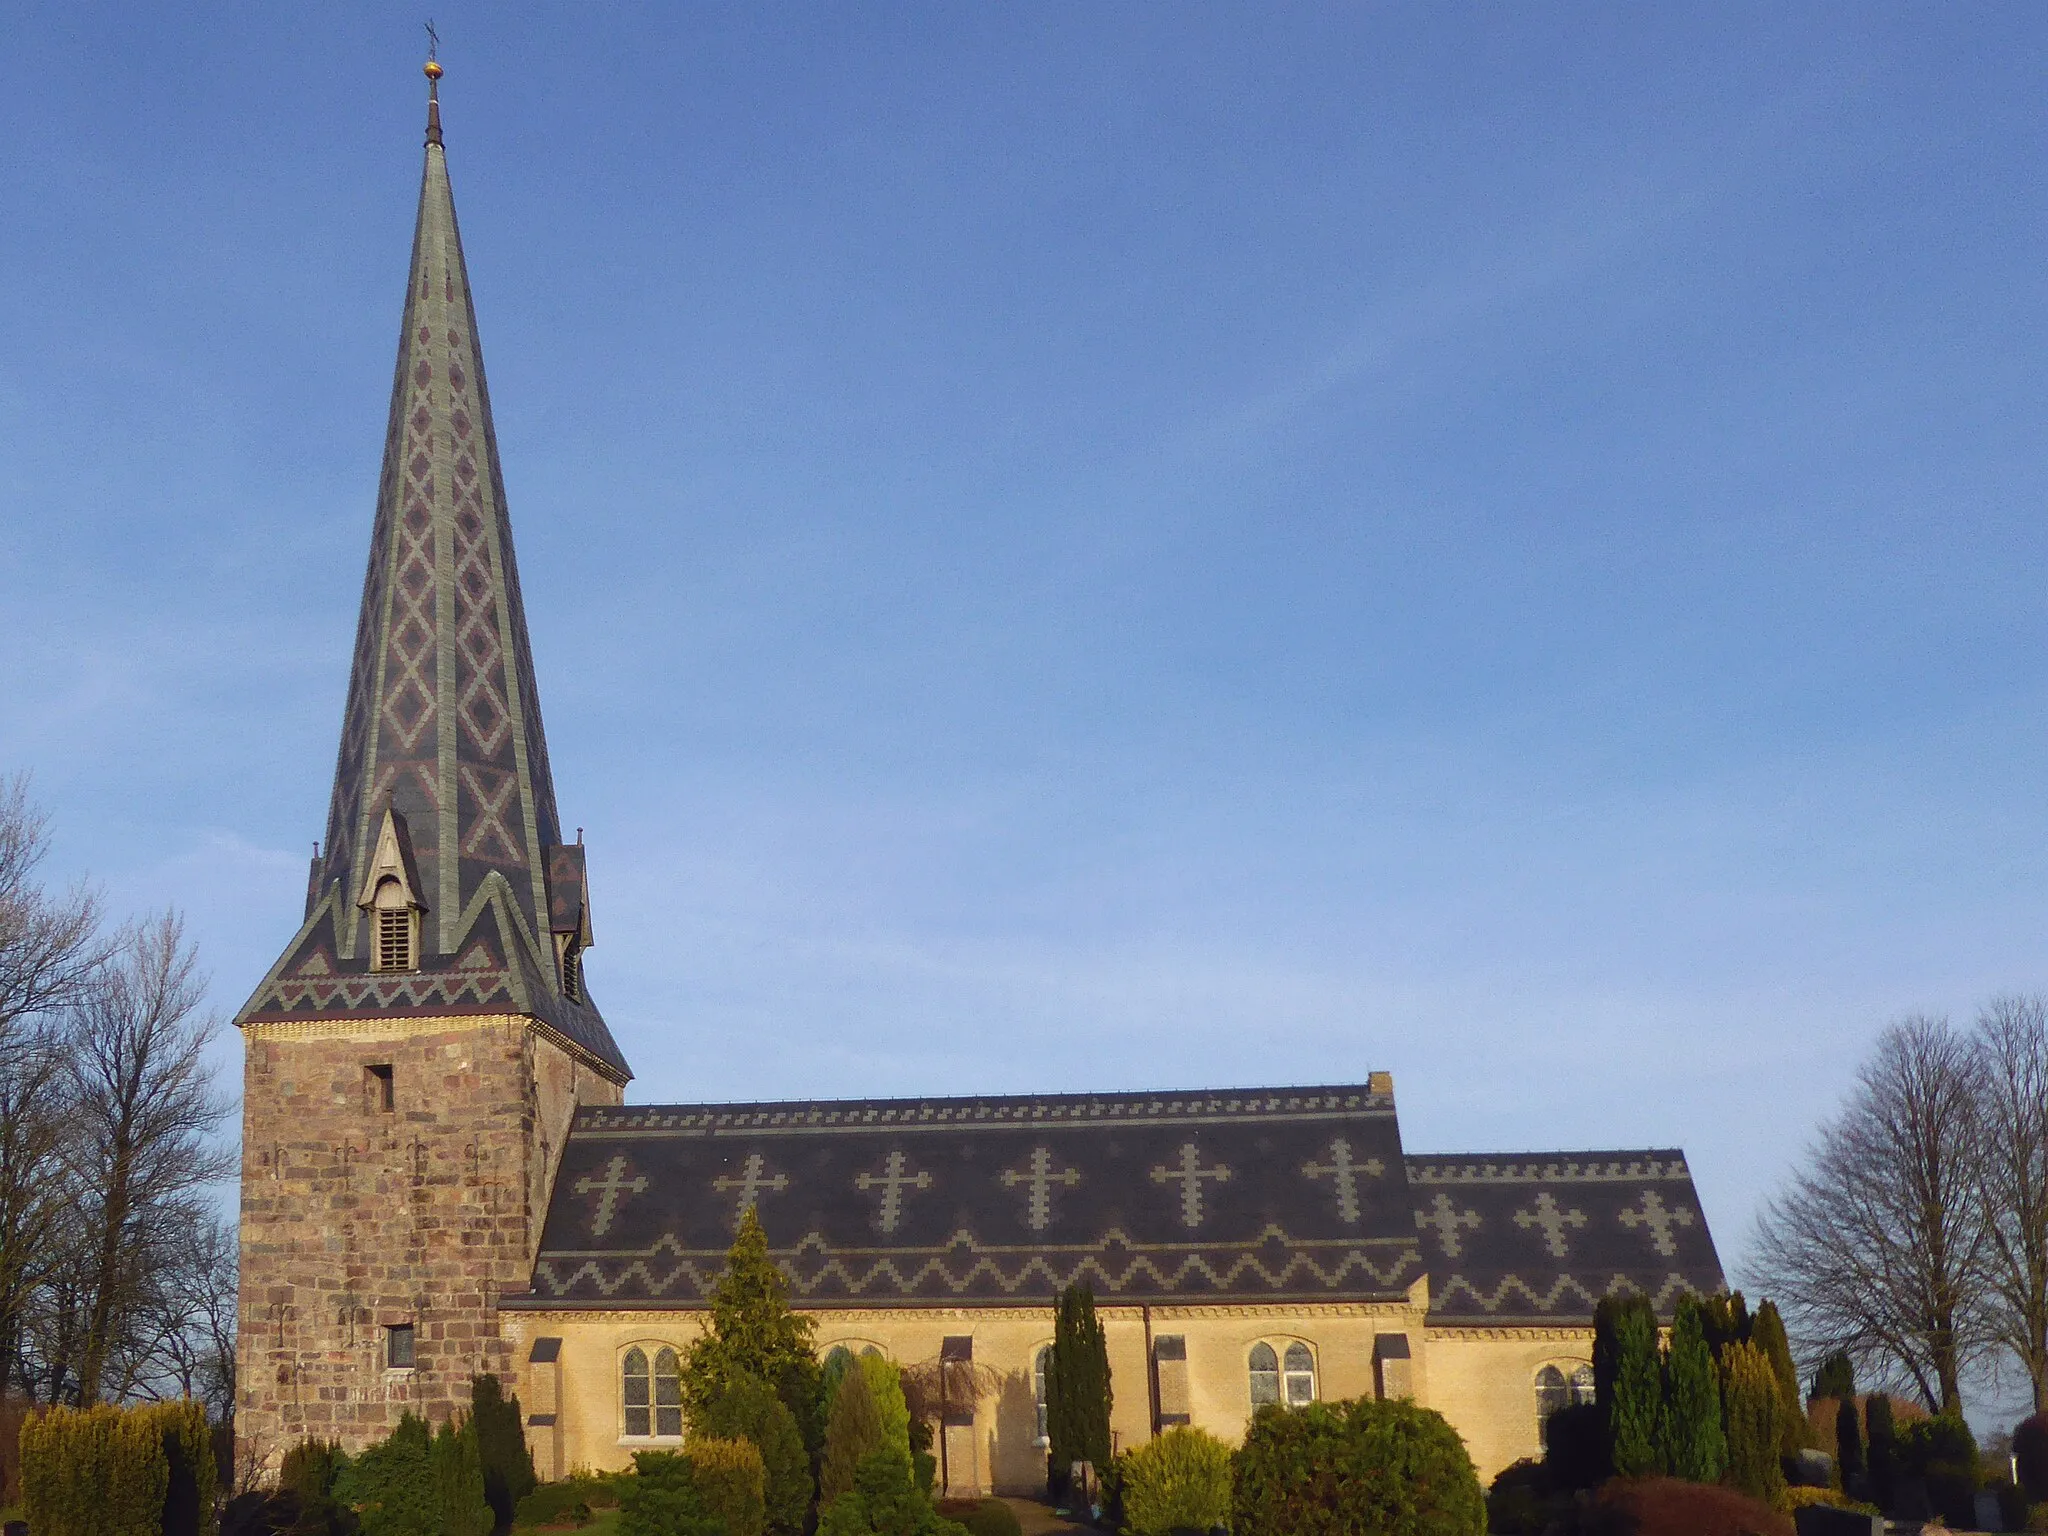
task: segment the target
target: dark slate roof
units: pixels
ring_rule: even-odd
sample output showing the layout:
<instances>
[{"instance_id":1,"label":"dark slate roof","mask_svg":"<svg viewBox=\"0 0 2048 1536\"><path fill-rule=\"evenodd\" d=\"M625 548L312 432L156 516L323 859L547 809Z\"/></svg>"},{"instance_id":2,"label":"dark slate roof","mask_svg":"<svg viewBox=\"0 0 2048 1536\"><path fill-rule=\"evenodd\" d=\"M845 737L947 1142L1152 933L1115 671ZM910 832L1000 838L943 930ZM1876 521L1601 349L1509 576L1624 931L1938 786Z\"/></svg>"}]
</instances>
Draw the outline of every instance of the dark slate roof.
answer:
<instances>
[{"instance_id":1,"label":"dark slate roof","mask_svg":"<svg viewBox=\"0 0 2048 1536\"><path fill-rule=\"evenodd\" d=\"M557 811L475 318L440 134L430 127L380 484L324 848L312 871L305 924L236 1018L238 1023L373 1015L517 1011L543 1018L623 1081L632 1075L598 1011L563 995L552 931L582 926L586 904L581 850L564 843ZM407 869L422 905L423 961L418 974L372 975L361 886L387 807L398 811L409 839Z\"/></svg>"},{"instance_id":2,"label":"dark slate roof","mask_svg":"<svg viewBox=\"0 0 2048 1536\"><path fill-rule=\"evenodd\" d=\"M1645 1291L1667 1317L1680 1289L1712 1292L1724 1284L1710 1234L1681 1152L1668 1150L1489 1156L1404 1155L1392 1096L1360 1085L1270 1090L595 1108L579 1111L556 1180L529 1295L506 1304L542 1308L697 1307L714 1285L742 1209L755 1202L799 1306L1034 1303L1079 1280L1106 1301L1356 1301L1398 1298L1427 1273L1432 1321L1446 1326L1585 1324L1598 1297L1616 1288Z\"/></svg>"},{"instance_id":3,"label":"dark slate roof","mask_svg":"<svg viewBox=\"0 0 2048 1536\"><path fill-rule=\"evenodd\" d=\"M1391 1094L1341 1086L1252 1091L598 1108L580 1110L561 1159L527 1306L699 1306L716 1280L744 1204L753 1199L799 1305L1041 1304L1072 1281L1089 1283L1100 1301L1400 1298L1423 1272Z\"/></svg>"},{"instance_id":4,"label":"dark slate roof","mask_svg":"<svg viewBox=\"0 0 2048 1536\"><path fill-rule=\"evenodd\" d=\"M1680 1290L1711 1293L1724 1287L1718 1257L1682 1152L1671 1149L1479 1156L1409 1155L1405 1163L1431 1280L1431 1321L1448 1325L1584 1322L1599 1297L1619 1288L1642 1291L1669 1317Z\"/></svg>"}]
</instances>

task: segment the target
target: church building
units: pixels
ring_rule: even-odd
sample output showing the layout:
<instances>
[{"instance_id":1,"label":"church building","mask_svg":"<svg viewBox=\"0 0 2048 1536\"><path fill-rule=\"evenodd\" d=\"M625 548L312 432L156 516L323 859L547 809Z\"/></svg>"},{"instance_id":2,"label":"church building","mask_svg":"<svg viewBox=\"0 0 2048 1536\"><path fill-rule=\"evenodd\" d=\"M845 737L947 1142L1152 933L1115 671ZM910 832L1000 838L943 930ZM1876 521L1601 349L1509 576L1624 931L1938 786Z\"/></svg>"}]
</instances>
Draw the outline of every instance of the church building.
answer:
<instances>
[{"instance_id":1,"label":"church building","mask_svg":"<svg viewBox=\"0 0 2048 1536\"><path fill-rule=\"evenodd\" d=\"M757 1209L797 1306L816 1318L819 1348L877 1349L906 1364L947 1360L980 1385L945 1407L940 1447L951 1490L1035 1491L1044 1483L1043 1368L1055 1292L1077 1280L1092 1287L1108 1338L1120 1447L1188 1422L1235 1441L1258 1404L1406 1395L1448 1417L1485 1476L1538 1449L1542 1415L1590 1393L1591 1310L1619 1287L1645 1292L1667 1319L1677 1294L1724 1284L1683 1153L1661 1149L1470 1156L1407 1153L1390 1076L1313 1087L746 1104L628 1105L626 1063L586 985L583 958L595 937L583 846L559 820L476 324L446 165L432 63L425 164L362 602L326 830L310 870L302 924L236 1018L245 1043L237 1436L269 1466L303 1435L368 1444L409 1409L441 1420L466 1403L471 1374L495 1371L521 1398L540 1475L625 1465L633 1450L678 1442L684 1431L677 1372L742 1213Z\"/></svg>"}]
</instances>

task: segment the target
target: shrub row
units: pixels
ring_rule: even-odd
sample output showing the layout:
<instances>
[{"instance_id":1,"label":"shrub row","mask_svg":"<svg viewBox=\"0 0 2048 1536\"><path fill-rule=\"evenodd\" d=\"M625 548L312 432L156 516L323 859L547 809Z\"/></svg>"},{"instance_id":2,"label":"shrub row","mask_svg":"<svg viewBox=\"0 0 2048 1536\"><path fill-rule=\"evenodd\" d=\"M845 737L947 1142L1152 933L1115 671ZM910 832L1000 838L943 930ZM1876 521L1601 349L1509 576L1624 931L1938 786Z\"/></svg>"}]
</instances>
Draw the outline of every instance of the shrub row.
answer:
<instances>
[{"instance_id":1,"label":"shrub row","mask_svg":"<svg viewBox=\"0 0 2048 1536\"><path fill-rule=\"evenodd\" d=\"M27 1418L20 1431L22 1502L30 1528L40 1536L213 1536L215 1502L215 1468L210 1431L202 1406L190 1400L129 1408L49 1409Z\"/></svg>"}]
</instances>

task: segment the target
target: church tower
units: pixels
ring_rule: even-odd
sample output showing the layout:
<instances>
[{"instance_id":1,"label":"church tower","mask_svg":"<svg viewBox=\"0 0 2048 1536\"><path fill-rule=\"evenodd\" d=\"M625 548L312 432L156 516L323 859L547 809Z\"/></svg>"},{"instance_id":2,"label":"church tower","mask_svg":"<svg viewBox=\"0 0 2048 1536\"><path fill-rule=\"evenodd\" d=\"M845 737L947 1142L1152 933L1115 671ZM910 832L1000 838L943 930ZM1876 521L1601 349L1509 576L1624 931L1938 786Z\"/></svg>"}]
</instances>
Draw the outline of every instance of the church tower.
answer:
<instances>
[{"instance_id":1,"label":"church tower","mask_svg":"<svg viewBox=\"0 0 2048 1536\"><path fill-rule=\"evenodd\" d=\"M338 1439L351 1450L382 1436L407 1408L439 1420L466 1402L472 1373L514 1374L498 1325L498 1298L527 1286L556 1164L577 1106L617 1104L631 1073L585 987L581 959L593 935L581 842L564 839L558 818L481 355L443 148L437 92L441 66L430 61L425 163L371 543L326 833L310 871L303 924L236 1018L245 1043L237 1438L269 1467L302 1435Z\"/></svg>"}]
</instances>

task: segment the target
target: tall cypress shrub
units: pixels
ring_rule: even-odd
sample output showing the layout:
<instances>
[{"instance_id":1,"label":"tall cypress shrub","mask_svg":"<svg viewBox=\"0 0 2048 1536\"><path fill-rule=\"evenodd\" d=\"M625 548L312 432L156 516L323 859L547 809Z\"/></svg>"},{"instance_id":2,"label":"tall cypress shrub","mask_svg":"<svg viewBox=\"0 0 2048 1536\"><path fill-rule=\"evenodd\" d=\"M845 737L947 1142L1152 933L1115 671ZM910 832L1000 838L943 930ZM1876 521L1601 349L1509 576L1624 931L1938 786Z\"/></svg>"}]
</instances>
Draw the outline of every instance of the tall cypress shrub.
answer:
<instances>
[{"instance_id":1,"label":"tall cypress shrub","mask_svg":"<svg viewBox=\"0 0 2048 1536\"><path fill-rule=\"evenodd\" d=\"M1827 1357L1818 1368L1814 1378L1812 1396L1842 1399L1855 1397L1856 1393L1853 1363L1846 1353L1838 1352Z\"/></svg>"},{"instance_id":2,"label":"tall cypress shrub","mask_svg":"<svg viewBox=\"0 0 2048 1536\"><path fill-rule=\"evenodd\" d=\"M825 1435L825 1452L820 1474L820 1501L827 1506L854 1487L859 1467L864 1459L885 1447L885 1432L866 1371L848 1368L833 1398Z\"/></svg>"},{"instance_id":3,"label":"tall cypress shrub","mask_svg":"<svg viewBox=\"0 0 2048 1536\"><path fill-rule=\"evenodd\" d=\"M1842 1397L1837 1404L1835 1429L1837 1465L1845 1492L1850 1488L1851 1480L1862 1475L1866 1466L1862 1433L1859 1426L1856 1399L1852 1395Z\"/></svg>"},{"instance_id":4,"label":"tall cypress shrub","mask_svg":"<svg viewBox=\"0 0 2048 1536\"><path fill-rule=\"evenodd\" d=\"M1595 1313L1594 1363L1596 1400L1602 1411L1610 1463L1615 1475L1629 1477L1654 1475L1664 1470L1662 1418L1664 1390L1655 1316L1648 1298L1637 1292L1603 1298Z\"/></svg>"},{"instance_id":5,"label":"tall cypress shrub","mask_svg":"<svg viewBox=\"0 0 2048 1536\"><path fill-rule=\"evenodd\" d=\"M215 1504L217 1470L212 1444L212 1432L202 1405L188 1398L133 1411L145 1414L161 1438L166 1466L166 1490L161 1519L161 1536L211 1536L217 1527Z\"/></svg>"},{"instance_id":6,"label":"tall cypress shrub","mask_svg":"<svg viewBox=\"0 0 2048 1536\"><path fill-rule=\"evenodd\" d=\"M1112 1457L1109 1427L1113 1396L1104 1332L1097 1316L1091 1288L1074 1284L1061 1293L1056 1302L1054 1338L1047 1365L1048 1436L1055 1478L1063 1478L1073 1461L1088 1461L1100 1474L1108 1470Z\"/></svg>"},{"instance_id":7,"label":"tall cypress shrub","mask_svg":"<svg viewBox=\"0 0 2048 1536\"><path fill-rule=\"evenodd\" d=\"M474 1422L465 1420L458 1426L454 1421L444 1422L434 1439L430 1459L440 1536L490 1536L495 1517L486 1497L484 1475Z\"/></svg>"},{"instance_id":8,"label":"tall cypress shrub","mask_svg":"<svg viewBox=\"0 0 2048 1536\"><path fill-rule=\"evenodd\" d=\"M508 1400L495 1373L472 1376L470 1425L473 1429L484 1482L485 1497L493 1513L495 1531L509 1531L518 1501L534 1490L537 1480L524 1432L523 1417L516 1394Z\"/></svg>"},{"instance_id":9,"label":"tall cypress shrub","mask_svg":"<svg viewBox=\"0 0 2048 1536\"><path fill-rule=\"evenodd\" d=\"M1869 1474L1876 1503L1888 1511L1895 1505L1898 1470L1898 1443L1893 1411L1888 1395L1873 1393L1866 1400L1865 1415Z\"/></svg>"},{"instance_id":10,"label":"tall cypress shrub","mask_svg":"<svg viewBox=\"0 0 2048 1536\"><path fill-rule=\"evenodd\" d=\"M1766 1355L1754 1342L1729 1345L1723 1356L1724 1394L1728 1451L1728 1481L1742 1491L1767 1503L1774 1502L1784 1487L1781 1454L1783 1398L1777 1375Z\"/></svg>"},{"instance_id":11,"label":"tall cypress shrub","mask_svg":"<svg viewBox=\"0 0 2048 1536\"><path fill-rule=\"evenodd\" d=\"M1702 1318L1709 1346L1718 1367L1727 1348L1733 1344L1749 1342L1751 1335L1751 1321L1743 1293L1719 1293L1703 1298Z\"/></svg>"},{"instance_id":12,"label":"tall cypress shrub","mask_svg":"<svg viewBox=\"0 0 2048 1536\"><path fill-rule=\"evenodd\" d=\"M1790 1456L1807 1446L1809 1427L1805 1416L1798 1375L1792 1356L1787 1332L1775 1303L1767 1299L1757 1308L1752 1325L1751 1341L1766 1355L1778 1383L1783 1410L1780 1425L1780 1455Z\"/></svg>"},{"instance_id":13,"label":"tall cypress shrub","mask_svg":"<svg viewBox=\"0 0 2048 1536\"><path fill-rule=\"evenodd\" d=\"M1718 1483L1726 1469L1727 1454L1718 1377L1706 1336L1699 1299L1687 1294L1677 1302L1667 1355L1664 1461L1671 1476L1703 1484Z\"/></svg>"}]
</instances>

